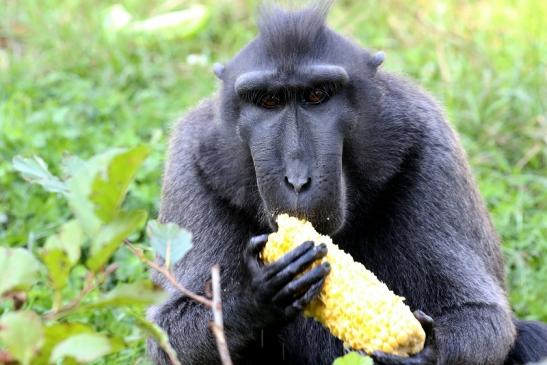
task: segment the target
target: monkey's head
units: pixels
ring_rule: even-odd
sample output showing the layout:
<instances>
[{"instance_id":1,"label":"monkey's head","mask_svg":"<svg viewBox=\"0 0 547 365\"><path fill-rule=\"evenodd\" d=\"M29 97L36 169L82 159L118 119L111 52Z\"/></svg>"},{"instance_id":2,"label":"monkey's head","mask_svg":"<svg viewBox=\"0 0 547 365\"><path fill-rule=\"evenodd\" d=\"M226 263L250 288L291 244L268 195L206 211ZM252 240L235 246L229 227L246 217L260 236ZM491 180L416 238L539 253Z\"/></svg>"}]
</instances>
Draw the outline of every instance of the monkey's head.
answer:
<instances>
[{"instance_id":1,"label":"monkey's head","mask_svg":"<svg viewBox=\"0 0 547 365\"><path fill-rule=\"evenodd\" d=\"M381 62L381 56L373 56L332 31L323 24L328 6L323 5L298 11L289 12L276 8L263 9L260 20L260 34L225 66L215 66L215 73L223 82L221 111L223 124L237 136L249 154L263 207L272 227L275 216L281 212L309 219L321 232L332 234L343 226L348 199L344 150L355 125L365 111L361 106L366 101L362 94L363 87Z\"/></svg>"}]
</instances>

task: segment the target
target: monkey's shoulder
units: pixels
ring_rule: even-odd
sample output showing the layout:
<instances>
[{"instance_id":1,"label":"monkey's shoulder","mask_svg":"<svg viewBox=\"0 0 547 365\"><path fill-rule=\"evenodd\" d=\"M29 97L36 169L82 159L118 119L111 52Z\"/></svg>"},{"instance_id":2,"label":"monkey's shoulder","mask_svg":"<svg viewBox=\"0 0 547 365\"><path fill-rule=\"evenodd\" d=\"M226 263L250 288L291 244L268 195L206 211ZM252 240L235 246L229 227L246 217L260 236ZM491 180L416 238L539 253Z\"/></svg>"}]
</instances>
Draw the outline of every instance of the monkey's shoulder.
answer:
<instances>
[{"instance_id":1,"label":"monkey's shoulder","mask_svg":"<svg viewBox=\"0 0 547 365\"><path fill-rule=\"evenodd\" d=\"M213 127L215 116L215 97L213 96L201 101L197 106L190 110L179 120L175 123L171 132L171 136L169 144L170 150L169 156L180 151L188 152L192 149L197 148L202 140Z\"/></svg>"}]
</instances>

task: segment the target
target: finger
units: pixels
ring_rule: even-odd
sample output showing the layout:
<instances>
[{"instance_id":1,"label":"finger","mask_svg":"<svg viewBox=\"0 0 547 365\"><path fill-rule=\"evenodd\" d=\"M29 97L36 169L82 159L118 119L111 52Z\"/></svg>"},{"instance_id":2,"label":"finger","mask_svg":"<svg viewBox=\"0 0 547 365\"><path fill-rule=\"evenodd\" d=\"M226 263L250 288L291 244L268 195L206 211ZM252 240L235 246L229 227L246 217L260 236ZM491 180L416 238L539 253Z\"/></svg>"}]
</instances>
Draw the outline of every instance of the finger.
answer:
<instances>
[{"instance_id":1,"label":"finger","mask_svg":"<svg viewBox=\"0 0 547 365\"><path fill-rule=\"evenodd\" d=\"M286 307L284 311L286 316L290 318L295 316L302 312L302 311L312 300L318 296L324 284L325 278L323 277L317 282L311 285L307 291L299 298L293 302L293 303Z\"/></svg>"},{"instance_id":2,"label":"finger","mask_svg":"<svg viewBox=\"0 0 547 365\"><path fill-rule=\"evenodd\" d=\"M310 254L312 254L318 250L318 246L314 246L314 243L311 241L306 241L298 246L294 249L282 256L281 258L267 266L266 271L266 277L269 278L274 276L288 267L292 263L298 262L299 259L303 257L309 257Z\"/></svg>"},{"instance_id":3,"label":"finger","mask_svg":"<svg viewBox=\"0 0 547 365\"><path fill-rule=\"evenodd\" d=\"M304 307L310 303L320 292L323 286L325 280L325 276L317 282L311 285L307 291L298 299L298 303ZM330 264L326 263L325 264L329 266L325 269L330 272Z\"/></svg>"},{"instance_id":4,"label":"finger","mask_svg":"<svg viewBox=\"0 0 547 365\"><path fill-rule=\"evenodd\" d=\"M421 310L417 310L413 312L413 313L416 319L419 321L423 328L426 333L427 334L431 334L433 329L433 319L422 311Z\"/></svg>"},{"instance_id":5,"label":"finger","mask_svg":"<svg viewBox=\"0 0 547 365\"><path fill-rule=\"evenodd\" d=\"M267 242L268 236L267 234L262 234L264 235L255 236L250 239L245 252L244 259L246 265L252 277L258 276L261 270L257 257L258 254Z\"/></svg>"},{"instance_id":6,"label":"finger","mask_svg":"<svg viewBox=\"0 0 547 365\"><path fill-rule=\"evenodd\" d=\"M371 356L373 360L375 365L403 365L403 364L407 365L408 364L404 361L409 359L410 358L405 358L398 356L386 353L379 351L375 351L369 356Z\"/></svg>"},{"instance_id":7,"label":"finger","mask_svg":"<svg viewBox=\"0 0 547 365\"><path fill-rule=\"evenodd\" d=\"M273 301L277 303L286 303L294 300L298 295L306 292L309 287L321 280L330 272L330 264L323 264L316 267L294 280L290 282L284 287L274 296Z\"/></svg>"},{"instance_id":8,"label":"finger","mask_svg":"<svg viewBox=\"0 0 547 365\"><path fill-rule=\"evenodd\" d=\"M419 321L426 335L426 345L435 343L434 331L433 328L434 322L432 318L424 313L424 312L420 310L416 310L416 311L412 313L414 314L415 318Z\"/></svg>"},{"instance_id":9,"label":"finger","mask_svg":"<svg viewBox=\"0 0 547 365\"><path fill-rule=\"evenodd\" d=\"M248 248L248 255L257 257L255 256L262 250L266 243L268 239L269 234L263 234L256 236L252 237L249 241Z\"/></svg>"},{"instance_id":10,"label":"finger","mask_svg":"<svg viewBox=\"0 0 547 365\"><path fill-rule=\"evenodd\" d=\"M312 263L326 255L327 251L326 245L322 244L310 249L293 262L287 262L286 266L280 271L273 275L268 270L266 276L272 286L278 290L293 280L296 275L301 273L307 269Z\"/></svg>"},{"instance_id":11,"label":"finger","mask_svg":"<svg viewBox=\"0 0 547 365\"><path fill-rule=\"evenodd\" d=\"M403 357L378 351L373 352L370 356L374 359L374 364L383 365L425 365L436 364L436 360L432 351L426 348L421 352L417 354L413 355L409 357Z\"/></svg>"}]
</instances>

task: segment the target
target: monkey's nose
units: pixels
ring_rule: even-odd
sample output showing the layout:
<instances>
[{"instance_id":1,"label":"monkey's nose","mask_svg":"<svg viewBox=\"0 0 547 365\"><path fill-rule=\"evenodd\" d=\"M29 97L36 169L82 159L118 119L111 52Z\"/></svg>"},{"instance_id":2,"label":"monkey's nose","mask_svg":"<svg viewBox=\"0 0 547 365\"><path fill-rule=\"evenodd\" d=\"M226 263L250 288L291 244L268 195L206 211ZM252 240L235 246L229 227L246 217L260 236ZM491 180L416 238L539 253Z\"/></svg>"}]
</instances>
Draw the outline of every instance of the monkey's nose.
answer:
<instances>
[{"instance_id":1,"label":"monkey's nose","mask_svg":"<svg viewBox=\"0 0 547 365\"><path fill-rule=\"evenodd\" d=\"M285 176L285 182L288 187L296 192L297 194L304 191L308 189L311 184L311 177L293 176Z\"/></svg>"}]
</instances>

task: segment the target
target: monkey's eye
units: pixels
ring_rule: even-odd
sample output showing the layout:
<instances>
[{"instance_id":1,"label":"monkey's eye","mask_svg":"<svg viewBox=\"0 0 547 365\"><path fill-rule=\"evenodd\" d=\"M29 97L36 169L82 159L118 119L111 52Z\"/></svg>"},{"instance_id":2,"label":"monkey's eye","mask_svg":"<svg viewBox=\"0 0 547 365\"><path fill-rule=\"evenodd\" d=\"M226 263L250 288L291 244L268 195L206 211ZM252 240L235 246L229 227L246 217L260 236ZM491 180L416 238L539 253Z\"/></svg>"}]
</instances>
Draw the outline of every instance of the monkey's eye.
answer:
<instances>
[{"instance_id":1,"label":"monkey's eye","mask_svg":"<svg viewBox=\"0 0 547 365\"><path fill-rule=\"evenodd\" d=\"M281 101L279 97L277 95L273 94L266 94L260 98L259 103L260 106L267 109L272 109L277 107L281 105Z\"/></svg>"},{"instance_id":2,"label":"monkey's eye","mask_svg":"<svg viewBox=\"0 0 547 365\"><path fill-rule=\"evenodd\" d=\"M308 104L312 104L314 105L319 104L325 101L328 97L328 95L326 91L318 88L313 88L315 89L311 89L304 94L304 101Z\"/></svg>"}]
</instances>

